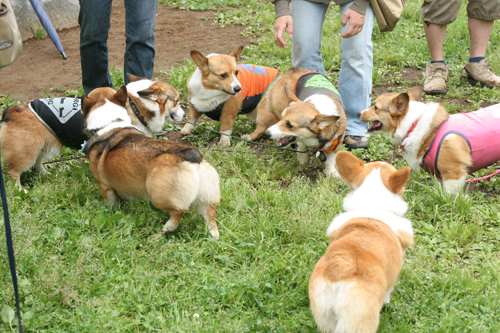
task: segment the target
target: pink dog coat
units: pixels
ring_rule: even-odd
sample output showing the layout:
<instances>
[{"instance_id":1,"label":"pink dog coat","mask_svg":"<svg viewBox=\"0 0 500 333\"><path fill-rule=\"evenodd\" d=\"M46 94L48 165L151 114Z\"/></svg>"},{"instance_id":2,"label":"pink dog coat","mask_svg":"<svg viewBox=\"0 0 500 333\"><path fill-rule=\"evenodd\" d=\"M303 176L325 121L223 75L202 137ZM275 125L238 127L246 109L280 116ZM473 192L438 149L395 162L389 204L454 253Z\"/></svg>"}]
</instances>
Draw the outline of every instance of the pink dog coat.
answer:
<instances>
[{"instance_id":1,"label":"pink dog coat","mask_svg":"<svg viewBox=\"0 0 500 333\"><path fill-rule=\"evenodd\" d=\"M447 135L452 134L457 134L464 138L468 144L471 151L472 164L467 171L470 173L493 164L500 160L500 104L496 104L489 107L468 113L451 114L447 121L442 124L439 128L436 135L424 156L422 163L422 167L428 172L436 175L436 177L441 178L441 174L437 167L437 162L441 146Z\"/></svg>"}]
</instances>

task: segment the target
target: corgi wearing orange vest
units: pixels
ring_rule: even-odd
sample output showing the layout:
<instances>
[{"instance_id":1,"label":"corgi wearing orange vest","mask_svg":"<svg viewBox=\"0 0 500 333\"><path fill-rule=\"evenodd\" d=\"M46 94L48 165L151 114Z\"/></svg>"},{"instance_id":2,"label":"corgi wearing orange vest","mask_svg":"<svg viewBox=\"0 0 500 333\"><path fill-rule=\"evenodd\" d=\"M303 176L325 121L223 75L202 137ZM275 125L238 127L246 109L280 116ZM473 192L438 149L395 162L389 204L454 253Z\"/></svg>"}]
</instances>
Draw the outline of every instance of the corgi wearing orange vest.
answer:
<instances>
[{"instance_id":1,"label":"corgi wearing orange vest","mask_svg":"<svg viewBox=\"0 0 500 333\"><path fill-rule=\"evenodd\" d=\"M197 68L188 81L189 103L188 121L181 131L182 135L190 134L199 118L204 114L214 120L220 120L220 130L222 134L219 142L219 146L229 146L231 134L237 114L245 114L252 120L256 118L255 110L265 91L277 76L279 71L269 67L253 65L238 65L237 62L243 50L243 45L228 55L222 54L212 54L205 56L194 50L190 52L191 57L197 66Z\"/></svg>"}]
</instances>

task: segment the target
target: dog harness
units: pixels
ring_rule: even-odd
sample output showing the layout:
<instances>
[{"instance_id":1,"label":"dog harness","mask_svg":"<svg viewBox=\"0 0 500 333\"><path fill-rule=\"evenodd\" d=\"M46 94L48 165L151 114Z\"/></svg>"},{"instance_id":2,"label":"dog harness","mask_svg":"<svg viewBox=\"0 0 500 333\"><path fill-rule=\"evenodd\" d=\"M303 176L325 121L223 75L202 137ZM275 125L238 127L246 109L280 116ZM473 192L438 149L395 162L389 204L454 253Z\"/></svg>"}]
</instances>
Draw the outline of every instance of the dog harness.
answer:
<instances>
[{"instance_id":1,"label":"dog harness","mask_svg":"<svg viewBox=\"0 0 500 333\"><path fill-rule=\"evenodd\" d=\"M309 97L316 94L329 95L333 95L340 103L342 106L342 100L338 91L328 78L322 73L314 71L309 71L300 76L296 83L295 92L297 98L303 101ZM340 142L338 138L336 138L325 148L327 142L323 143L316 152L316 156L322 161L326 161L326 156L324 153L334 151Z\"/></svg>"},{"instance_id":2,"label":"dog harness","mask_svg":"<svg viewBox=\"0 0 500 333\"><path fill-rule=\"evenodd\" d=\"M437 162L442 144L447 135L452 134L456 134L465 139L471 151L472 164L468 169L469 173L491 165L500 160L500 104L496 104L473 112L454 114L449 116L448 120L443 123L439 128L436 135L424 156L422 162L422 167L428 172L435 175L440 179L441 174L437 167Z\"/></svg>"},{"instance_id":3,"label":"dog harness","mask_svg":"<svg viewBox=\"0 0 500 333\"><path fill-rule=\"evenodd\" d=\"M33 100L28 104L29 108L38 118L52 133L59 140L62 145L75 149L80 149L83 142L89 138L83 132L84 122L84 117L81 112L81 98L74 98L64 97L62 98L50 98Z\"/></svg>"},{"instance_id":4,"label":"dog harness","mask_svg":"<svg viewBox=\"0 0 500 333\"><path fill-rule=\"evenodd\" d=\"M278 78L279 71L273 68L251 64L242 64L238 66L238 79L242 88L240 93L242 100L242 106L239 114L246 114L254 110L267 90L271 85L274 80ZM202 113L214 120L219 120L225 103L222 103L214 110Z\"/></svg>"}]
</instances>

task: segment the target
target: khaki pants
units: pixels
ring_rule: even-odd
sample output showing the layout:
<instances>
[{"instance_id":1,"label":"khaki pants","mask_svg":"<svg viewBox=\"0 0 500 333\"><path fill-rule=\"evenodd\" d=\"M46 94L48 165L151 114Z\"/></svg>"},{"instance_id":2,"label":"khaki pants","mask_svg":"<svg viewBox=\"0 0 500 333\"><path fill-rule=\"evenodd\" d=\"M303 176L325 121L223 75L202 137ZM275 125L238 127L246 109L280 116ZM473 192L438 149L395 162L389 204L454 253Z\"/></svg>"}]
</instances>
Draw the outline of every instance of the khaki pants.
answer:
<instances>
[{"instance_id":1,"label":"khaki pants","mask_svg":"<svg viewBox=\"0 0 500 333\"><path fill-rule=\"evenodd\" d=\"M463 1L461 0L425 0L420 11L424 22L443 25L452 23L456 19ZM500 0L469 0L467 4L467 16L473 18L486 21L491 21L500 19Z\"/></svg>"}]
</instances>

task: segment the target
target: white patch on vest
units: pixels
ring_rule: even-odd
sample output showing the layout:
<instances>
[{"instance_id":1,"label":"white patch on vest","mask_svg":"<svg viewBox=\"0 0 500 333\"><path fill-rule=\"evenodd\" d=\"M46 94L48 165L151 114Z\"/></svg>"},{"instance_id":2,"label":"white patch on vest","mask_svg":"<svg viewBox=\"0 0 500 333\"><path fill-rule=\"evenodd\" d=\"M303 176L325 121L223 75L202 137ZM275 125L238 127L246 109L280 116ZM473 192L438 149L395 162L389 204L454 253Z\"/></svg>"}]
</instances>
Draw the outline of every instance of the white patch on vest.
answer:
<instances>
[{"instance_id":1,"label":"white patch on vest","mask_svg":"<svg viewBox=\"0 0 500 333\"><path fill-rule=\"evenodd\" d=\"M69 98L63 97L65 98L54 98L40 99L38 100L48 107L48 108L55 116L61 124L65 124L68 121L77 113L81 112L81 99L77 98Z\"/></svg>"},{"instance_id":2,"label":"white patch on vest","mask_svg":"<svg viewBox=\"0 0 500 333\"><path fill-rule=\"evenodd\" d=\"M91 111L86 120L86 129L90 131L91 130L97 130L103 128L112 123L118 119L120 119L127 123L131 126L131 120L125 108L114 103L113 103L106 99L105 104Z\"/></svg>"},{"instance_id":3,"label":"white patch on vest","mask_svg":"<svg viewBox=\"0 0 500 333\"><path fill-rule=\"evenodd\" d=\"M320 113L324 115L332 115L339 116L339 112L333 100L329 96L322 94L314 94L305 99L305 102L311 102Z\"/></svg>"},{"instance_id":4,"label":"white patch on vest","mask_svg":"<svg viewBox=\"0 0 500 333\"><path fill-rule=\"evenodd\" d=\"M380 173L380 168L371 170L373 171L366 177L361 186L348 194L343 201L343 208L346 212L339 215L333 220L327 231L327 235L343 226L348 221L354 218L363 217L373 218L383 222L396 232L401 230L413 235L411 223L408 219L402 217L407 211L408 205L400 195L392 192L383 184Z\"/></svg>"},{"instance_id":5,"label":"white patch on vest","mask_svg":"<svg viewBox=\"0 0 500 333\"><path fill-rule=\"evenodd\" d=\"M403 145L404 147L403 155L409 166L414 170L418 170L422 161L422 157L417 158L418 153L421 149L422 139L430 129L430 126L437 111L440 106L438 103L430 103L426 104L421 102L411 101L409 105L409 110L397 130L391 138L391 142L395 145ZM416 120L419 119L418 123L412 132L405 139L405 137Z\"/></svg>"}]
</instances>

